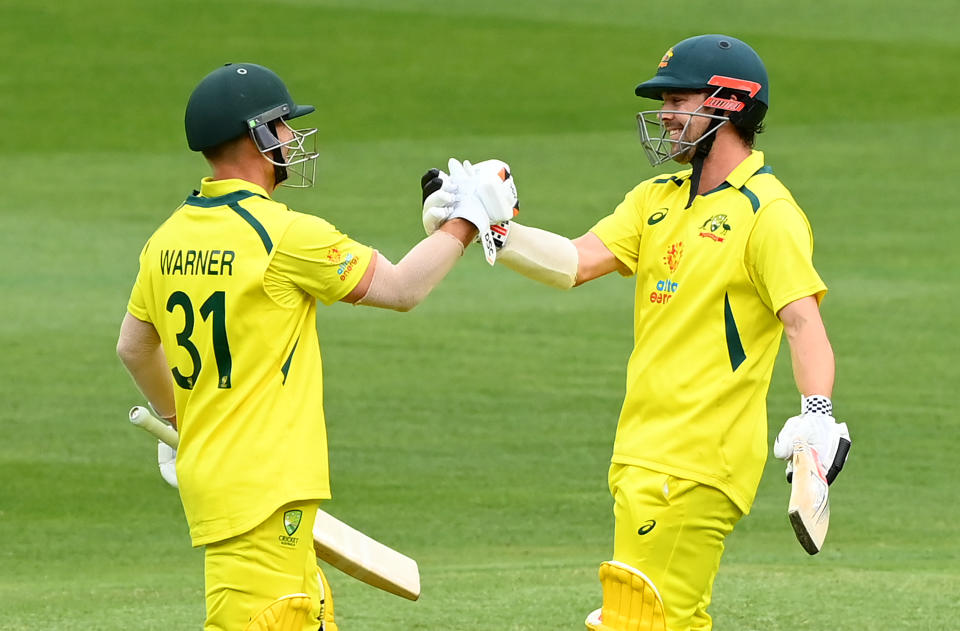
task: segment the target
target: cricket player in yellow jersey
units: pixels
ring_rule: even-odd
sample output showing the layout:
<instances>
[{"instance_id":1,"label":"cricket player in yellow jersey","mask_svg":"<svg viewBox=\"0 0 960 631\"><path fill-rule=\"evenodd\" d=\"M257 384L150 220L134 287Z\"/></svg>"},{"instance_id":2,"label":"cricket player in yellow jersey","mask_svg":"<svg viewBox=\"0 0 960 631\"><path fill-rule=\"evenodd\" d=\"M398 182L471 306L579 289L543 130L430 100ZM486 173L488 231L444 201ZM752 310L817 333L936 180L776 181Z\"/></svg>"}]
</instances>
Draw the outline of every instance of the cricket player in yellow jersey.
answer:
<instances>
[{"instance_id":1,"label":"cricket player in yellow jersey","mask_svg":"<svg viewBox=\"0 0 960 631\"><path fill-rule=\"evenodd\" d=\"M500 247L497 260L520 273L564 290L615 271L636 278L634 348L627 367L627 384L609 474L615 517L613 561L600 566L604 605L587 619L588 628L619 631L711 629L707 608L726 537L753 502L767 454L766 396L782 332L787 331L795 379L802 396L801 414L789 420L775 443L775 456L789 459L796 437L813 445L830 482L841 469L850 445L848 429L832 418L834 358L818 308L827 289L812 264L813 238L808 219L753 145L769 104L768 76L760 57L743 41L724 35L704 35L680 41L660 59L655 77L636 86L637 96L664 101L660 109L638 114L642 142L653 166L672 160L691 168L643 181L586 234L574 240L512 222L495 227Z\"/></svg>"},{"instance_id":2,"label":"cricket player in yellow jersey","mask_svg":"<svg viewBox=\"0 0 960 631\"><path fill-rule=\"evenodd\" d=\"M406 311L418 304L447 273L482 226L514 215L487 217L479 199L450 194L445 209L458 217L415 246L397 265L315 216L295 212L270 196L279 184L311 185L318 155L312 148L317 129L294 129L289 122L315 109L295 103L282 80L270 70L252 63L226 64L205 77L191 94L184 119L189 147L204 154L212 171L146 242L120 334L117 353L157 413L175 424L181 437L174 467L193 545L205 547L206 623L207 631L290 631L336 629L329 587L316 565L311 532L319 501L330 497L320 352L316 324L316 301L329 305L338 301Z\"/></svg>"}]
</instances>

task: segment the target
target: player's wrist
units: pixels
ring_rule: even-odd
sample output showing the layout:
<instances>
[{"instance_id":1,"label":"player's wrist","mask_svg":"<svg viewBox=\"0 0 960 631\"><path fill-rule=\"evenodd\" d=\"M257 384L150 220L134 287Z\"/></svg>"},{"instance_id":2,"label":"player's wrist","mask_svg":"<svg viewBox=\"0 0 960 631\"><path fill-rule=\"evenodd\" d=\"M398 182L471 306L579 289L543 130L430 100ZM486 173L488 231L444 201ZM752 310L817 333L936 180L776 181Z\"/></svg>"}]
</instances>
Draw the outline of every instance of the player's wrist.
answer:
<instances>
[{"instance_id":1,"label":"player's wrist","mask_svg":"<svg viewBox=\"0 0 960 631\"><path fill-rule=\"evenodd\" d=\"M833 417L833 408L831 399L823 395L811 395L809 396L801 396L801 414L822 414Z\"/></svg>"},{"instance_id":2,"label":"player's wrist","mask_svg":"<svg viewBox=\"0 0 960 631\"><path fill-rule=\"evenodd\" d=\"M176 409L170 412L165 414L156 408L152 402L148 402L148 406L149 405L154 415L159 418L166 421L172 425L176 426Z\"/></svg>"},{"instance_id":3,"label":"player's wrist","mask_svg":"<svg viewBox=\"0 0 960 631\"><path fill-rule=\"evenodd\" d=\"M454 217L443 223L438 232L442 233L459 241L462 248L466 248L478 234L478 228L469 220L461 217Z\"/></svg>"}]
</instances>

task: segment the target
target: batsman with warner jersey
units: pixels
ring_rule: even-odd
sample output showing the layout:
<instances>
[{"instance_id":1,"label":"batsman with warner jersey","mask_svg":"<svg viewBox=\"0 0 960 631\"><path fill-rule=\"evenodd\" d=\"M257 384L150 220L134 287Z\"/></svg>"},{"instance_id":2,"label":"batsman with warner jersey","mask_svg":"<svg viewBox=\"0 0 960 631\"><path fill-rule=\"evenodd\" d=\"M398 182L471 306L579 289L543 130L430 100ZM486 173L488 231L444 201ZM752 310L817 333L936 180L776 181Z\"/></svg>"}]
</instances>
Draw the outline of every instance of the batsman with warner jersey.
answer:
<instances>
[{"instance_id":1,"label":"batsman with warner jersey","mask_svg":"<svg viewBox=\"0 0 960 631\"><path fill-rule=\"evenodd\" d=\"M337 631L329 585L317 566L311 535L319 501L330 497L321 359L317 329L317 303L341 302L406 311L418 304L452 267L480 229L513 217L513 203L487 202L487 208L506 207L509 214L488 216L478 195L451 195L443 212L454 219L419 243L397 264L318 217L293 211L271 196L279 185L308 186L314 181L316 128L294 129L289 122L313 111L314 107L296 103L278 75L257 63L226 64L207 75L191 93L184 117L188 147L203 154L213 170L151 236L140 254L139 271L121 328L117 353L157 414L172 422L180 434L174 467L161 461L164 478L179 487L193 545L205 547L206 631ZM499 177L486 189L504 191Z\"/></svg>"},{"instance_id":2,"label":"batsman with warner jersey","mask_svg":"<svg viewBox=\"0 0 960 631\"><path fill-rule=\"evenodd\" d=\"M705 631L712 627L708 606L725 539L754 501L767 453L766 397L783 330L787 333L795 380L802 396L800 415L787 420L774 445L775 456L789 459L796 438L812 445L828 482L841 470L851 443L847 427L832 417L834 358L818 308L827 289L812 264L813 236L806 216L753 144L771 100L766 66L750 45L725 35L701 35L677 43L659 59L655 76L635 87L637 96L662 101L662 108L638 114L642 143L653 166L672 160L690 168L643 181L609 215L576 240L512 222L494 226L499 261L523 275L564 290L615 271L635 280L634 347L627 369L626 397L622 405L609 475L615 520L613 560L600 566L604 605L586 619L588 628L606 631ZM443 225L445 194L461 185L457 177L434 170L424 209L426 226Z\"/></svg>"}]
</instances>

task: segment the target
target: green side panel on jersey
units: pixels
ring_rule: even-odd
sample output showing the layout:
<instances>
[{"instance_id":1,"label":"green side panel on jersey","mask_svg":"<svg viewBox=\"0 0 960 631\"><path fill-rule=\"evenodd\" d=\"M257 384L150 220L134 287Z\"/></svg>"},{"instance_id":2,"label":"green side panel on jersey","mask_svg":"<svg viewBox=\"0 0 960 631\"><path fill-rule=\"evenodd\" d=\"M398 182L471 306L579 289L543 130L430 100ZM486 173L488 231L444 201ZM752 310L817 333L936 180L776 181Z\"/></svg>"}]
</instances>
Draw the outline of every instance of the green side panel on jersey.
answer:
<instances>
[{"instance_id":1,"label":"green side panel on jersey","mask_svg":"<svg viewBox=\"0 0 960 631\"><path fill-rule=\"evenodd\" d=\"M288 356L281 369L281 373L283 374L283 378L282 383L285 384L295 351L299 342L299 338L298 338L290 352Z\"/></svg>"},{"instance_id":2,"label":"green side panel on jersey","mask_svg":"<svg viewBox=\"0 0 960 631\"><path fill-rule=\"evenodd\" d=\"M733 316L728 294L725 293L724 302L724 313L726 337L727 348L732 370L736 371L746 358L745 352L741 341L736 322Z\"/></svg>"}]
</instances>

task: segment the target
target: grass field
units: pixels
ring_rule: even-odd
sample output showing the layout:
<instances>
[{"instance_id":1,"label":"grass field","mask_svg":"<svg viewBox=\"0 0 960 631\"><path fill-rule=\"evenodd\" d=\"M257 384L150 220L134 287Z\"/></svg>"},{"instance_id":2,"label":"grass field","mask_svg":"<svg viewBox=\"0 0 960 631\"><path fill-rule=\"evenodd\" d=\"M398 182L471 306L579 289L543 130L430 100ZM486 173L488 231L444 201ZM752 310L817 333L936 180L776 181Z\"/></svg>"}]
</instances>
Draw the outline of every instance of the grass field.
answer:
<instances>
[{"instance_id":1,"label":"grass field","mask_svg":"<svg viewBox=\"0 0 960 631\"><path fill-rule=\"evenodd\" d=\"M299 100L317 105L322 147L317 187L277 194L293 207L317 213L396 260L421 237L418 176L449 157L506 159L515 168L526 222L576 237L613 208L632 185L652 175L635 134L633 85L649 76L666 47L691 34L723 31L750 41L765 59L773 82L768 130L758 144L812 220L817 239L816 264L831 290L823 309L838 360L836 407L855 439L848 467L833 491L833 525L824 552L809 558L796 543L786 518L782 463L770 460L753 510L729 539L711 607L717 629L947 630L960 628L960 508L955 500L960 413L953 391L960 382L957 183L960 118L956 82L959 7L954 1L798 3L735 0L722 4L555 0L262 0L134 2L103 0L32 4L0 0L5 70L0 76L6 190L0 213L0 344L0 429L0 630L197 629L203 618L202 552L190 548L179 499L156 474L153 444L125 423L124 412L140 398L114 355L116 336L143 241L205 173L203 161L185 150L182 109L195 81L223 61L257 61L280 71ZM404 602L331 571L343 630L574 630L600 599L596 568L612 551L612 517L606 474L632 339L632 282L611 276L564 295L484 264L480 252L471 252L427 302L408 315L337 305L319 310L334 491L330 512L419 559L424 593L418 603ZM768 399L774 432L798 403L784 351Z\"/></svg>"}]
</instances>

